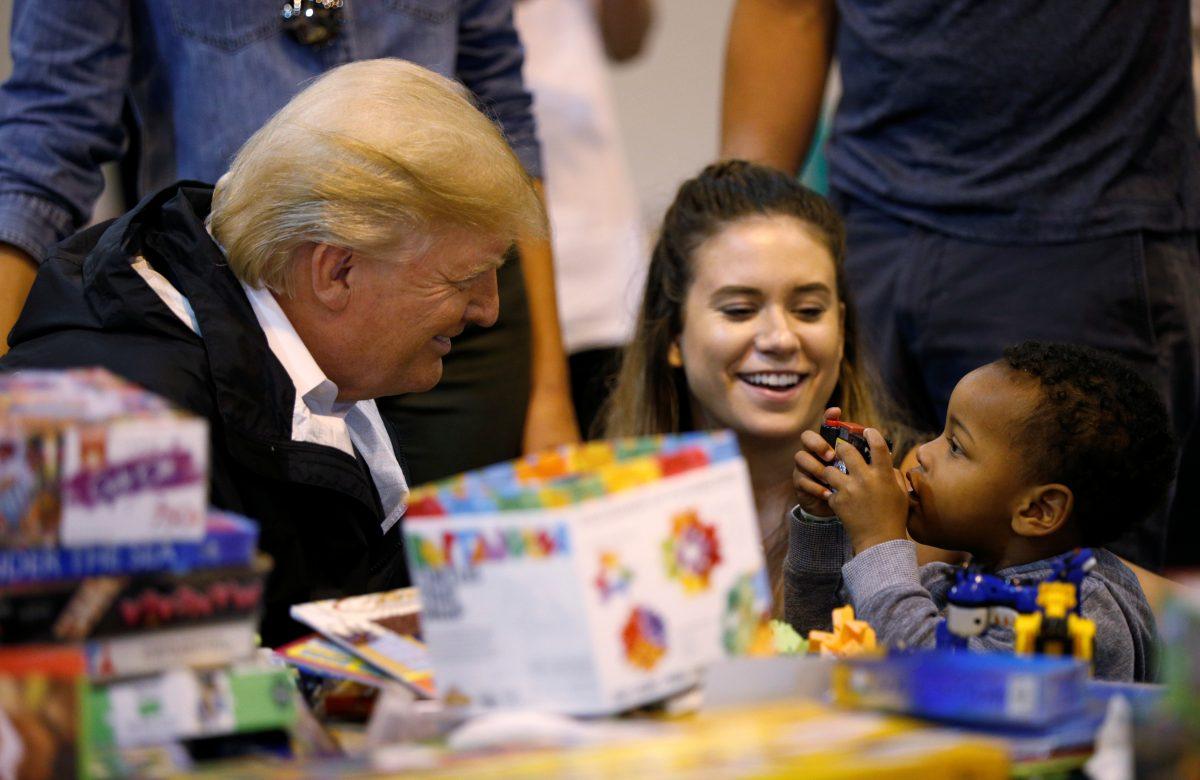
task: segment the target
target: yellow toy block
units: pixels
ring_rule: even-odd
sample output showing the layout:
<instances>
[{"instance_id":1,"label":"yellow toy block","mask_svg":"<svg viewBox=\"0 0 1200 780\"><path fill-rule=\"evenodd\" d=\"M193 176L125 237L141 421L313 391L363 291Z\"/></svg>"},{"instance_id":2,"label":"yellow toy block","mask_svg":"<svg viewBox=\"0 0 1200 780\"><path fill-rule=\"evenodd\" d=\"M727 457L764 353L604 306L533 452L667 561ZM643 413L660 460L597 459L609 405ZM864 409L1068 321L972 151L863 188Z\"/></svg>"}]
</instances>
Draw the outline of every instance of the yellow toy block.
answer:
<instances>
[{"instance_id":1,"label":"yellow toy block","mask_svg":"<svg viewBox=\"0 0 1200 780\"><path fill-rule=\"evenodd\" d=\"M847 605L833 610L832 614L833 628L832 632L814 630L809 632L808 643L809 653L830 657L847 657L872 653L878 650L875 631L866 621L855 619L853 606Z\"/></svg>"}]
</instances>

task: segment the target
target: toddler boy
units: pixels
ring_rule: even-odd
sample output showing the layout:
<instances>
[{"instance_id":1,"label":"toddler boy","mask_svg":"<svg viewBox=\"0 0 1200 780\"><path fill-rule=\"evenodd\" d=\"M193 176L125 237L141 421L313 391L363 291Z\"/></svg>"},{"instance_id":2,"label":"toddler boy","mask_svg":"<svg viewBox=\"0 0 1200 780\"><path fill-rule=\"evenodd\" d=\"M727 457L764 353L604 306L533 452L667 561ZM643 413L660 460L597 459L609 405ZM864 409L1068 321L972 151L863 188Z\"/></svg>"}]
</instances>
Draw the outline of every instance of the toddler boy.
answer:
<instances>
[{"instance_id":1,"label":"toddler boy","mask_svg":"<svg viewBox=\"0 0 1200 780\"><path fill-rule=\"evenodd\" d=\"M1085 347L1029 342L1006 350L1004 358L973 371L959 382L950 398L946 426L940 437L917 448L917 466L903 475L895 469L881 433L871 428L866 433L872 455L870 464L850 445L839 440L835 451L815 432L805 432L793 475L799 503L791 518L789 550L784 567L787 618L799 632L827 626L832 608L848 601L886 644L931 648L956 567L940 562L918 568L914 542L971 554L972 562L1003 578L1037 581L1049 574L1052 559L1082 545L1095 548L1097 562L1079 590L1082 614L1096 623L1094 666L1096 678L1129 681L1153 680L1154 619L1136 577L1114 554L1100 548L1149 514L1166 497L1177 454L1164 405L1148 382L1117 360ZM969 642L972 649L1012 649L1012 629L996 627ZM843 460L848 474L830 465L835 458Z\"/></svg>"}]
</instances>

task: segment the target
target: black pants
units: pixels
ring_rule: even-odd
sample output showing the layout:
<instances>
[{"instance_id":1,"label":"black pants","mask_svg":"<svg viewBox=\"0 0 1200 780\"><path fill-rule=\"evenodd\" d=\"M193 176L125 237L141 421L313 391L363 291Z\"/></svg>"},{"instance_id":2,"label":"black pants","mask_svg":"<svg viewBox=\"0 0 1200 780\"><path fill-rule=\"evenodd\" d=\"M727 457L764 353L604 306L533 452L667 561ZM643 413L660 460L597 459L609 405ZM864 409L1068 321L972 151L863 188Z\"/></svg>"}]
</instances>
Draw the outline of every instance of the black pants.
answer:
<instances>
[{"instance_id":1,"label":"black pants","mask_svg":"<svg viewBox=\"0 0 1200 780\"><path fill-rule=\"evenodd\" d=\"M1200 564L1200 508L1195 477L1200 466L1197 420L1200 409L1200 256L1195 232L1168 235L1137 232L1073 243L1041 245L988 243L955 238L895 219L858 202L840 199L847 226L847 282L863 338L875 357L888 391L917 427L929 431L941 430L951 389L966 372L998 358L1005 347L1028 339L1086 344L1125 357L1161 391L1182 447L1182 467L1170 507L1111 548L1138 564L1157 570L1165 563Z\"/></svg>"},{"instance_id":2,"label":"black pants","mask_svg":"<svg viewBox=\"0 0 1200 780\"><path fill-rule=\"evenodd\" d=\"M408 469L406 476L412 486L520 456L530 388L531 359L529 310L519 262L514 256L499 271L500 316L493 328L470 326L454 341L452 351L443 359L444 377L433 390L422 393L378 399L380 413L396 427Z\"/></svg>"}]
</instances>

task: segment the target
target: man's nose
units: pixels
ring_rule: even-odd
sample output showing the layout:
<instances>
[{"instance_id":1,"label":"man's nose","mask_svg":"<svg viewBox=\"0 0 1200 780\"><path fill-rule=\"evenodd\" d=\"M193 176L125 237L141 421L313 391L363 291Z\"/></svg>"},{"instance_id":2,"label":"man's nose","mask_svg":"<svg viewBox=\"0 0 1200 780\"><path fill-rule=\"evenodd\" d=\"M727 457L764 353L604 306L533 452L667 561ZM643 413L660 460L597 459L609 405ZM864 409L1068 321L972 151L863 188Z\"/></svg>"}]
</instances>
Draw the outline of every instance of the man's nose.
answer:
<instances>
[{"instance_id":1,"label":"man's nose","mask_svg":"<svg viewBox=\"0 0 1200 780\"><path fill-rule=\"evenodd\" d=\"M478 279L473 287L466 314L467 321L482 327L490 327L497 321L499 313L499 305L497 273L493 270L483 275Z\"/></svg>"}]
</instances>

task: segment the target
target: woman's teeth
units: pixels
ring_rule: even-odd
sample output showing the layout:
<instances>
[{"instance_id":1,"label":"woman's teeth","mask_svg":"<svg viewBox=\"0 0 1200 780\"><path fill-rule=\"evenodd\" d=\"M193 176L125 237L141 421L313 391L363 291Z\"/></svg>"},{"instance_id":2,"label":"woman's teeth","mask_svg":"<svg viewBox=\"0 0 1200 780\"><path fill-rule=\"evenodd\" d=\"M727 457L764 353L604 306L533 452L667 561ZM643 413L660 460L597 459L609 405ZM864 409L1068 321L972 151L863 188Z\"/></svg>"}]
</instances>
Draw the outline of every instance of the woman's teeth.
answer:
<instances>
[{"instance_id":1,"label":"woman's teeth","mask_svg":"<svg viewBox=\"0 0 1200 780\"><path fill-rule=\"evenodd\" d=\"M788 389L798 384L801 380L801 374L793 372L760 372L738 375L742 380L754 386L782 389Z\"/></svg>"}]
</instances>

